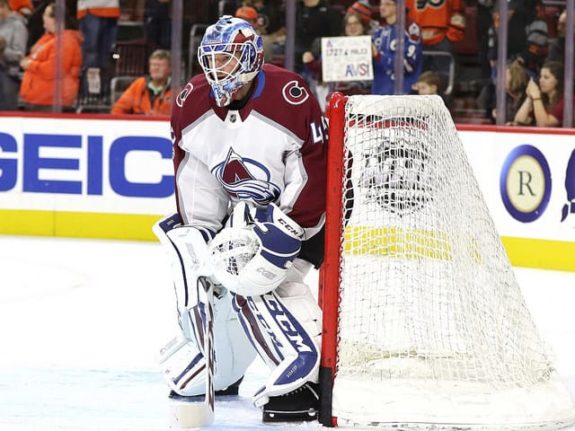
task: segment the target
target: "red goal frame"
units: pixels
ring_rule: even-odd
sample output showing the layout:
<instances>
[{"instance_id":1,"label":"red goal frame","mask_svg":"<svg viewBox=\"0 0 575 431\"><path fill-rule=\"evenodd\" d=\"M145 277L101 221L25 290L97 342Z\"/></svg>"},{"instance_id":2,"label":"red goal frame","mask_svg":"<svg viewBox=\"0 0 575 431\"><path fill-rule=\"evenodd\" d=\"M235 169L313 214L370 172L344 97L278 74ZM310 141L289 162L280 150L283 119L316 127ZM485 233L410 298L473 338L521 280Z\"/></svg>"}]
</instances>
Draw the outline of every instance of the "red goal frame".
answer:
<instances>
[{"instance_id":1,"label":"red goal frame","mask_svg":"<svg viewBox=\"0 0 575 431\"><path fill-rule=\"evenodd\" d=\"M326 112L329 124L328 137L326 202L325 243L324 260L320 270L319 283L319 300L323 315L322 346L319 378L321 399L320 403L319 422L326 426L337 426L337 419L332 416L332 389L336 369L338 329L339 287L339 271L341 259L342 234L343 230L342 221L342 207L343 189L342 185L344 149L345 106L348 98L340 93L334 93L330 98Z\"/></svg>"}]
</instances>

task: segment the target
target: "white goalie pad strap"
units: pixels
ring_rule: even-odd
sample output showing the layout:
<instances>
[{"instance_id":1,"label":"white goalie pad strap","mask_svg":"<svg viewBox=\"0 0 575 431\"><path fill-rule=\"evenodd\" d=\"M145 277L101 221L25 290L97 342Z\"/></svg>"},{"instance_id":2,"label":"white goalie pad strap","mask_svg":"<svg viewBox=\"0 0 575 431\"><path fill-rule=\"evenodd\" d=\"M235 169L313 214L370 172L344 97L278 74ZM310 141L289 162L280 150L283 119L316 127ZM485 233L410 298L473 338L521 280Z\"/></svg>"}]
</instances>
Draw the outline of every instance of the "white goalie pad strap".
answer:
<instances>
[{"instance_id":1,"label":"white goalie pad strap","mask_svg":"<svg viewBox=\"0 0 575 431\"><path fill-rule=\"evenodd\" d=\"M231 295L227 293L214 301L214 313L215 365L214 384L215 390L223 390L241 378L255 357L256 352L247 338L236 314L231 307ZM179 395L189 396L202 395L205 390L205 361L195 340L189 340L183 334L179 334L160 351L160 366L164 377L170 388Z\"/></svg>"},{"instance_id":2,"label":"white goalie pad strap","mask_svg":"<svg viewBox=\"0 0 575 431\"><path fill-rule=\"evenodd\" d=\"M172 390L179 394L183 392L187 392L192 388L192 395L198 395L204 392L204 386L205 360L195 342L188 339L182 334L179 334L163 347L160 352L160 366L164 378Z\"/></svg>"},{"instance_id":3,"label":"white goalie pad strap","mask_svg":"<svg viewBox=\"0 0 575 431\"><path fill-rule=\"evenodd\" d=\"M317 304L310 313L309 299L306 295L302 297L280 298L274 292L260 297L245 297L236 296L234 306L241 318L241 322L251 341L261 357L273 370L266 382L266 386L255 395L254 402L255 406L261 406L267 403L270 397L288 393L310 381L317 382L319 366L320 339L321 331L317 328L318 321ZM292 310L298 309L298 318ZM288 301L290 309L285 305Z\"/></svg>"}]
</instances>

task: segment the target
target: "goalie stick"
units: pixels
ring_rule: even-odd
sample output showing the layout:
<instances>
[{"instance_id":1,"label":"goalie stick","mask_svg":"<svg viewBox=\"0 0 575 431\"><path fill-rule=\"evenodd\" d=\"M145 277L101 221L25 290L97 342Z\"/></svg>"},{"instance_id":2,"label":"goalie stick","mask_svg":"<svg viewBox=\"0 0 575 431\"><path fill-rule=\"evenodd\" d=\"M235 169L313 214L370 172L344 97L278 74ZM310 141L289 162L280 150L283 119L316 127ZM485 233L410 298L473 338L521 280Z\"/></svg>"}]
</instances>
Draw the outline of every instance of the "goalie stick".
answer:
<instances>
[{"instance_id":1,"label":"goalie stick","mask_svg":"<svg viewBox=\"0 0 575 431\"><path fill-rule=\"evenodd\" d=\"M198 278L198 307L203 306L203 311L200 307L199 312L204 312L203 325L197 329L202 331L199 338L203 341L201 348L205 361L206 378L205 385L205 396L204 401L186 401L182 399L174 399L173 410L175 424L181 428L195 428L208 426L212 424L214 419L215 394L213 381L214 377L215 356L214 349L214 333L213 329L214 315L213 307L214 301L214 286L212 281L206 277L202 276Z\"/></svg>"}]
</instances>

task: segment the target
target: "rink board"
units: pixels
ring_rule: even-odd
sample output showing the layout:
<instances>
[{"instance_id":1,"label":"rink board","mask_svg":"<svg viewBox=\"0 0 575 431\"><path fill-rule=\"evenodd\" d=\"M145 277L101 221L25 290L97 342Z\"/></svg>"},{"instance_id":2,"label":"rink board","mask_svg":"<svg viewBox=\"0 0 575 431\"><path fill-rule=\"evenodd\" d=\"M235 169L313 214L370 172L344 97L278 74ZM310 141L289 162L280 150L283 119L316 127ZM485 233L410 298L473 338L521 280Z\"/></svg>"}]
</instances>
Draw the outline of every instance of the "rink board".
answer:
<instances>
[{"instance_id":1,"label":"rink board","mask_svg":"<svg viewBox=\"0 0 575 431\"><path fill-rule=\"evenodd\" d=\"M174 184L169 122L161 119L144 120L134 117L64 115L56 117L43 115L10 116L1 115L0 123L0 234L126 239L133 240L154 240L151 227L156 220L175 211ZM573 129L537 129L472 126L460 126L460 135L486 201L513 265L575 271L575 212L575 177L575 133Z\"/></svg>"}]
</instances>

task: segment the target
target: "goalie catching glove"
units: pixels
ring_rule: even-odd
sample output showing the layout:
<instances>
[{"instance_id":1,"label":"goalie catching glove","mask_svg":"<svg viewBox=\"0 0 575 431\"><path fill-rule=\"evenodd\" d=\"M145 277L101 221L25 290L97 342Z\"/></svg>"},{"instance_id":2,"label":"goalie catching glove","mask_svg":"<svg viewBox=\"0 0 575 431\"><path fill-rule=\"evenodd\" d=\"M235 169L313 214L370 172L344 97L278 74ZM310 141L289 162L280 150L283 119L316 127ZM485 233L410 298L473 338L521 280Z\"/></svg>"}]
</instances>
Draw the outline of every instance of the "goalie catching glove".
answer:
<instances>
[{"instance_id":1,"label":"goalie catching glove","mask_svg":"<svg viewBox=\"0 0 575 431\"><path fill-rule=\"evenodd\" d=\"M246 227L239 228L231 227L223 229L212 241L210 245L210 250L215 278L230 291L242 296L259 296L270 292L280 285L286 278L288 270L299 253L301 248L301 242L304 238L304 230L295 222L281 211L274 203L256 211L255 220L249 220ZM245 210L240 206L239 211Z\"/></svg>"}]
</instances>

